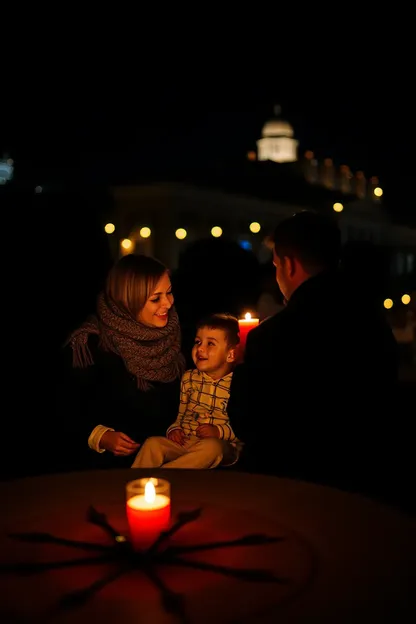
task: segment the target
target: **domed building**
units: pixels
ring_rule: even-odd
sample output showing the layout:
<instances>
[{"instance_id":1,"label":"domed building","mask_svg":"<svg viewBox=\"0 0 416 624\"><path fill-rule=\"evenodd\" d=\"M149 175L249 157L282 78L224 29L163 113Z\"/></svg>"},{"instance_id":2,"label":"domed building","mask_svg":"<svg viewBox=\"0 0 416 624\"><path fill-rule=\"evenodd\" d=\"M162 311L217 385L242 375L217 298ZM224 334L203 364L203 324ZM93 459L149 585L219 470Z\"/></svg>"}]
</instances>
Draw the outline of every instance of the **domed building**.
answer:
<instances>
[{"instance_id":1,"label":"domed building","mask_svg":"<svg viewBox=\"0 0 416 624\"><path fill-rule=\"evenodd\" d=\"M298 142L294 137L294 131L292 125L279 117L280 111L280 107L275 107L275 117L264 124L262 131L262 137L257 141L258 155L258 160L265 161L273 161L278 163L293 162L297 162L297 154Z\"/></svg>"}]
</instances>

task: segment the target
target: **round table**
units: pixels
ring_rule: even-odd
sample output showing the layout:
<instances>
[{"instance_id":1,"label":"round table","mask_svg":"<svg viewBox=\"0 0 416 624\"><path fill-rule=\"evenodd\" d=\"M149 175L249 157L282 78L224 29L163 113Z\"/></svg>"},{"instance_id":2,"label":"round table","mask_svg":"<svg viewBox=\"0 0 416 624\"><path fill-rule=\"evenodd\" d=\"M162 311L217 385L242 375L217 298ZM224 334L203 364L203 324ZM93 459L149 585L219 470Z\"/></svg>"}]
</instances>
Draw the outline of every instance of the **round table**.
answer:
<instances>
[{"instance_id":1,"label":"round table","mask_svg":"<svg viewBox=\"0 0 416 624\"><path fill-rule=\"evenodd\" d=\"M194 559L231 568L274 568L273 572L286 578L285 584L255 583L248 580L235 580L214 572L188 568L184 571L169 565L161 571L162 584L185 596L188 622L265 622L376 623L416 621L416 592L415 575L416 559L415 520L369 499L330 488L298 481L231 471L133 470L129 469L58 474L1 483L0 549L2 568L0 599L0 620L6 622L50 621L63 623L99 620L101 624L108 622L176 622L181 620L162 609L157 578L152 582L138 571L115 580L99 590L87 603L69 611L52 608L58 597L71 590L79 589L103 576L102 566L78 566L21 576L7 569L10 564L69 559L87 555L68 546L26 542L10 537L12 533L50 532L59 537L95 543L109 543L110 538L98 527L85 521L89 505L107 514L110 523L120 532L126 532L125 507L125 483L145 475L165 478L171 482L173 512L202 508L201 518L184 527L177 533L175 545L228 540L250 533L275 534L281 541L271 545L234 547L197 553Z\"/></svg>"}]
</instances>

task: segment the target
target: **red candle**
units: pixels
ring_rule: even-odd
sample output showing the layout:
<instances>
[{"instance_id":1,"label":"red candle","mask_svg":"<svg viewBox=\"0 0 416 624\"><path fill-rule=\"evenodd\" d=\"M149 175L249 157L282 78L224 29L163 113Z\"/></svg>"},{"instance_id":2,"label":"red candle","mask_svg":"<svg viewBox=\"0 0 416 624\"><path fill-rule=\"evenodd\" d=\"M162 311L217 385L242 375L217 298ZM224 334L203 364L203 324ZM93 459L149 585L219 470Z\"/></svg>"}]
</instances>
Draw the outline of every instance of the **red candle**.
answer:
<instances>
[{"instance_id":1,"label":"red candle","mask_svg":"<svg viewBox=\"0 0 416 624\"><path fill-rule=\"evenodd\" d=\"M138 479L127 484L127 496L126 511L132 545L135 550L143 550L149 548L159 536L161 532L169 528L171 511L170 496L170 485L166 480L146 479Z\"/></svg>"},{"instance_id":2,"label":"red candle","mask_svg":"<svg viewBox=\"0 0 416 624\"><path fill-rule=\"evenodd\" d=\"M241 353L244 353L247 337L248 333L255 327L259 324L259 318L252 318L250 313L247 313L244 319L239 319L238 324L239 322L240 338L240 349Z\"/></svg>"}]
</instances>

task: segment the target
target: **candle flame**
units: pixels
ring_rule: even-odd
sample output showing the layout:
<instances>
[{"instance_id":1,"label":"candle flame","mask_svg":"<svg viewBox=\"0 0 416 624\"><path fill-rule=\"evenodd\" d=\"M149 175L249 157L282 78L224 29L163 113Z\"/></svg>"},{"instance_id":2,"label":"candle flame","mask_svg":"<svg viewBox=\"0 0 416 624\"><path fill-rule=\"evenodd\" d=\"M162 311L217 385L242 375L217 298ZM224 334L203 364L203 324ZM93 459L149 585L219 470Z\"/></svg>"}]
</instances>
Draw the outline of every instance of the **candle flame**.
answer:
<instances>
[{"instance_id":1,"label":"candle flame","mask_svg":"<svg viewBox=\"0 0 416 624\"><path fill-rule=\"evenodd\" d=\"M248 320L252 319L251 318L251 313L247 312L245 315L245 319Z\"/></svg>"},{"instance_id":2,"label":"candle flame","mask_svg":"<svg viewBox=\"0 0 416 624\"><path fill-rule=\"evenodd\" d=\"M146 502L149 503L153 503L155 500L156 496L154 484L153 485L152 480L150 480L146 483L145 487L145 491L144 496Z\"/></svg>"}]
</instances>

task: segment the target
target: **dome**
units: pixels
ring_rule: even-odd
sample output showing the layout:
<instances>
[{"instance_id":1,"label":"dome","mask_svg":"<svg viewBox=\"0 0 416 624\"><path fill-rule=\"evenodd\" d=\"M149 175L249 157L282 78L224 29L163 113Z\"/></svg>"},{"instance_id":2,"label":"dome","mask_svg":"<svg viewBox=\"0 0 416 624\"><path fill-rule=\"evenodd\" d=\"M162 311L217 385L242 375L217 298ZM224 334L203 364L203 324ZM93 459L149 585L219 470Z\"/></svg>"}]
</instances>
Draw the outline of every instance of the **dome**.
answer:
<instances>
[{"instance_id":1,"label":"dome","mask_svg":"<svg viewBox=\"0 0 416 624\"><path fill-rule=\"evenodd\" d=\"M294 133L293 127L286 121L278 119L274 119L269 121L263 126L262 133L262 138L269 137L293 137Z\"/></svg>"}]
</instances>

